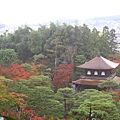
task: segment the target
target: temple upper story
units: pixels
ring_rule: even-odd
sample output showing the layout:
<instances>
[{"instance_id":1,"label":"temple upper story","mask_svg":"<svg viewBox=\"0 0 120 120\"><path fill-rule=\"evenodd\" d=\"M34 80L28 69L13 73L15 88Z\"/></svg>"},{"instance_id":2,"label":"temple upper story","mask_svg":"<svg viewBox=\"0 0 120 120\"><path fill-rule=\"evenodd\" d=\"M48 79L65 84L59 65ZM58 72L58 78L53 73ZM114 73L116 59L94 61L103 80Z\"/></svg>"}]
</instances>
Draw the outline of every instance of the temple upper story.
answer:
<instances>
[{"instance_id":1,"label":"temple upper story","mask_svg":"<svg viewBox=\"0 0 120 120\"><path fill-rule=\"evenodd\" d=\"M120 63L116 63L109 60L101 56L96 56L96 57L89 61L84 63L84 64L77 66L77 67L85 70L85 72L84 76L89 77L97 77L98 79L98 77L102 78L106 77L106 78L113 75L110 75L113 73L111 71L116 68L119 64Z\"/></svg>"}]
</instances>

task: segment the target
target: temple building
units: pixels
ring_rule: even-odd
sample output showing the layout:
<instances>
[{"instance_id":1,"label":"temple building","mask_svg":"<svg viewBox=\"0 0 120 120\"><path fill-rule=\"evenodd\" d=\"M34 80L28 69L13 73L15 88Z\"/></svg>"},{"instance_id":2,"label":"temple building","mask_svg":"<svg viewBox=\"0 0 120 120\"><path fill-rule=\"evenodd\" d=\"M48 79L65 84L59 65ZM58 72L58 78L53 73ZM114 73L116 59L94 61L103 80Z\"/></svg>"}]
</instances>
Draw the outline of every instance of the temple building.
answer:
<instances>
[{"instance_id":1,"label":"temple building","mask_svg":"<svg viewBox=\"0 0 120 120\"><path fill-rule=\"evenodd\" d=\"M112 79L119 83L120 85L120 78L116 76L116 73L112 73L113 70L119 66L119 63L116 63L109 60L99 55L97 56L91 60L81 65L77 66L78 68L83 69L84 69L84 76L81 76L80 79L76 80L72 82L74 84L77 91L81 91L85 89L93 88L98 89L98 83L104 82L103 81L108 79Z\"/></svg>"}]
</instances>

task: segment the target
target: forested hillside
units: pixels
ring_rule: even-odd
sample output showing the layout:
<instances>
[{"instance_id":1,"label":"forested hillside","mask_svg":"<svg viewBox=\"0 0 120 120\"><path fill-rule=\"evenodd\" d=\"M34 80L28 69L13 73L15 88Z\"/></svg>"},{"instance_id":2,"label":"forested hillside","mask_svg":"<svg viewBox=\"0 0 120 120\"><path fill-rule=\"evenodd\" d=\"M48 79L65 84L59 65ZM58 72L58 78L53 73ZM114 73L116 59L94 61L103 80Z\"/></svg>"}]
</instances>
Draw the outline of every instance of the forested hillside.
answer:
<instances>
[{"instance_id":1,"label":"forested hillside","mask_svg":"<svg viewBox=\"0 0 120 120\"><path fill-rule=\"evenodd\" d=\"M116 38L115 31L114 29L110 29L106 26L104 26L102 32L99 32L96 28L92 29L90 29L87 25L83 24L82 26L74 26L65 24L65 23L61 25L52 23L51 22L49 26L42 25L37 29L39 30L34 30L28 26L20 27L13 33L8 33L8 31L6 31L3 36L2 34L0 37L0 64L3 66L8 66L12 63L18 63L22 64L25 63L29 63L33 61L37 63L43 61L43 60L47 62L46 64L52 69L62 64L71 64L75 65L80 64L85 62L96 56L99 51L101 55L105 57L108 57L108 55L117 53L118 48L118 44L116 42Z\"/></svg>"},{"instance_id":2,"label":"forested hillside","mask_svg":"<svg viewBox=\"0 0 120 120\"><path fill-rule=\"evenodd\" d=\"M79 78L83 71L78 70L75 66L82 64L96 56L99 52L103 56L111 60L115 60L119 61L120 55L118 49L119 45L116 41L116 32L114 29L110 29L106 26L103 26L103 30L101 32L95 28L91 30L85 23L81 26L77 25L74 26L66 24L65 23L61 25L60 24L50 23L50 26L42 25L36 30L34 30L28 26L20 27L14 33L10 33L7 31L2 35L0 37L0 85L4 88L5 92L2 97L3 98L9 100L4 103L5 108L0 108L0 112L2 112L6 115L7 114L17 120L46 120L51 120L61 118L61 119L66 118L71 118L77 119L80 115L82 120L88 117L89 106L84 99L87 99L90 103L93 98L85 98L82 92L80 98L79 94L74 94L73 88L68 88L71 81ZM94 103L97 107L95 111L100 115L96 116L101 119L104 118L108 118L105 120L113 120L114 117L117 116L117 120L119 120L119 113L118 115L119 107L119 102L117 107L113 102L112 95L103 93L96 90L92 90L94 97L98 99L99 106ZM113 108L115 112L108 111L104 108L105 104L102 104L102 110L98 112L100 105L101 101L105 99L103 98L107 98L106 102L111 111ZM114 90L116 96L119 97L119 93ZM96 95L96 94L100 95L100 101ZM12 102L8 107L7 105L11 100ZM88 89L85 94L90 94ZM9 94L7 99L5 94ZM94 102L96 102L94 98ZM2 105L2 98L1 103ZM119 69L118 72L119 75Z\"/></svg>"},{"instance_id":3,"label":"forested hillside","mask_svg":"<svg viewBox=\"0 0 120 120\"><path fill-rule=\"evenodd\" d=\"M95 56L98 52L99 51L106 58L109 54L113 54L117 52L117 46L118 44L114 41L116 40L115 31L114 29L110 29L106 26L104 26L102 32L99 32L96 28L92 29L91 29L86 25L85 24L81 26L75 26L64 24L62 25L51 23L50 26L41 25L38 29L39 30L31 30L33 29L27 26L23 27L20 27L12 34L7 31L2 35L0 37L0 41L1 45L0 46L1 50L13 49L16 54L19 61L23 62L23 63L33 58L34 55L42 54L42 55L46 56L47 60L51 63L53 67L60 65L62 63L67 63L65 64L74 63L75 61L75 57L78 55L82 55L88 60Z\"/></svg>"}]
</instances>

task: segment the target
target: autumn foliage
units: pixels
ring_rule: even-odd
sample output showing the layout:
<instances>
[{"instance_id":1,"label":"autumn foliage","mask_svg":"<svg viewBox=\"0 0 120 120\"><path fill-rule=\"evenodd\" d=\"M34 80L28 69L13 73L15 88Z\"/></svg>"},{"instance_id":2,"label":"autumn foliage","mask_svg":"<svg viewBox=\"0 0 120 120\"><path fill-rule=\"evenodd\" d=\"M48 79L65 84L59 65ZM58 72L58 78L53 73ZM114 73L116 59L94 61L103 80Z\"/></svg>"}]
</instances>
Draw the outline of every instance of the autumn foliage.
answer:
<instances>
[{"instance_id":1,"label":"autumn foliage","mask_svg":"<svg viewBox=\"0 0 120 120\"><path fill-rule=\"evenodd\" d=\"M20 79L28 79L30 75L30 73L25 70L25 69L20 66L22 65L15 64L11 64L10 67L11 73L14 81L18 81Z\"/></svg>"},{"instance_id":2,"label":"autumn foliage","mask_svg":"<svg viewBox=\"0 0 120 120\"><path fill-rule=\"evenodd\" d=\"M53 77L54 75L52 83L54 87L55 86L57 88L69 87L67 86L69 86L69 82L72 80L73 74L73 64L60 64L58 67L57 66L53 72Z\"/></svg>"},{"instance_id":3,"label":"autumn foliage","mask_svg":"<svg viewBox=\"0 0 120 120\"><path fill-rule=\"evenodd\" d=\"M12 76L11 71L8 67L4 67L0 66L0 76L5 76L6 78L10 78L11 80Z\"/></svg>"},{"instance_id":4,"label":"autumn foliage","mask_svg":"<svg viewBox=\"0 0 120 120\"><path fill-rule=\"evenodd\" d=\"M42 116L44 117L40 117L35 115L33 110L31 109L27 110L29 109L21 109L21 110L16 112L10 109L7 109L6 111L1 114L7 116L8 116L15 119L16 120L24 119L25 120L47 120L45 118L47 117Z\"/></svg>"},{"instance_id":5,"label":"autumn foliage","mask_svg":"<svg viewBox=\"0 0 120 120\"><path fill-rule=\"evenodd\" d=\"M10 67L4 67L0 66L0 76L5 76L7 78L11 79L15 81L17 81L21 79L29 79L30 73L25 70L21 65L17 64L11 64Z\"/></svg>"},{"instance_id":6,"label":"autumn foliage","mask_svg":"<svg viewBox=\"0 0 120 120\"><path fill-rule=\"evenodd\" d=\"M113 93L115 94L112 94L113 99L117 102L120 102L120 91L114 90ZM112 93L112 92L111 91L111 93Z\"/></svg>"}]
</instances>

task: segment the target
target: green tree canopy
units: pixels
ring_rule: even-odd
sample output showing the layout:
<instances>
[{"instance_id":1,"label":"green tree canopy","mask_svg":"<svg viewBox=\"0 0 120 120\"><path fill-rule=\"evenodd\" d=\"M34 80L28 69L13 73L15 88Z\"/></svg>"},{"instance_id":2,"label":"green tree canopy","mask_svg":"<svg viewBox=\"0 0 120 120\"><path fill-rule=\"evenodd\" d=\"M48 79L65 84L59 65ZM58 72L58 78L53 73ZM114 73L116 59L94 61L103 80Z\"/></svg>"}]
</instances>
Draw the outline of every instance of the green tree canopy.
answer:
<instances>
[{"instance_id":1,"label":"green tree canopy","mask_svg":"<svg viewBox=\"0 0 120 120\"><path fill-rule=\"evenodd\" d=\"M64 117L66 118L68 115L68 113L73 106L74 104L74 94L75 94L73 89L71 88L65 87L67 88L62 88L58 89L56 95L55 94L56 99L60 101L64 106Z\"/></svg>"},{"instance_id":2,"label":"green tree canopy","mask_svg":"<svg viewBox=\"0 0 120 120\"><path fill-rule=\"evenodd\" d=\"M51 81L50 83L51 79L47 76L42 75L38 76L32 76L31 75L30 80L20 80L17 82L13 82L13 84L9 84L9 86L8 90L10 91L14 91L18 93L23 93L27 95L26 101L27 105L28 110L29 109L33 109L37 115L42 116L46 115L49 118L53 117L54 118L63 118L63 114L64 108L62 103L60 103L56 98L55 100L54 92L51 88ZM59 112L56 112L57 111Z\"/></svg>"},{"instance_id":3,"label":"green tree canopy","mask_svg":"<svg viewBox=\"0 0 120 120\"><path fill-rule=\"evenodd\" d=\"M29 47L30 51L34 54L38 54L42 52L42 37L40 31L31 31L29 38Z\"/></svg>"},{"instance_id":4,"label":"green tree canopy","mask_svg":"<svg viewBox=\"0 0 120 120\"><path fill-rule=\"evenodd\" d=\"M14 49L4 49L6 50L2 49L0 51L0 64L3 66L9 66L11 64L16 62L18 58L16 57L18 57L17 54Z\"/></svg>"},{"instance_id":5,"label":"green tree canopy","mask_svg":"<svg viewBox=\"0 0 120 120\"><path fill-rule=\"evenodd\" d=\"M78 108L74 109L72 109L70 115L71 113L72 118L80 118L78 119L93 118L107 120L118 120L120 119L120 115L118 111L119 111L117 107L114 103L114 100L113 100L111 95L105 92L99 91L97 90L87 89L85 90L80 93L79 94L78 98L76 102L78 106Z\"/></svg>"},{"instance_id":6,"label":"green tree canopy","mask_svg":"<svg viewBox=\"0 0 120 120\"><path fill-rule=\"evenodd\" d=\"M118 83L114 80L106 80L103 82L98 84L98 87L102 89L107 90L113 89L113 90L120 87Z\"/></svg>"},{"instance_id":7,"label":"green tree canopy","mask_svg":"<svg viewBox=\"0 0 120 120\"><path fill-rule=\"evenodd\" d=\"M54 94L53 90L52 90L48 87L36 86L38 87L36 87L32 90L29 91L27 100L27 106L30 110L32 108L35 112L36 113L41 116L42 116L46 115L49 119L50 117L57 118L63 118L63 106L59 101L54 99Z\"/></svg>"}]
</instances>

